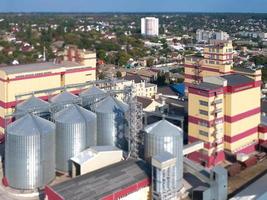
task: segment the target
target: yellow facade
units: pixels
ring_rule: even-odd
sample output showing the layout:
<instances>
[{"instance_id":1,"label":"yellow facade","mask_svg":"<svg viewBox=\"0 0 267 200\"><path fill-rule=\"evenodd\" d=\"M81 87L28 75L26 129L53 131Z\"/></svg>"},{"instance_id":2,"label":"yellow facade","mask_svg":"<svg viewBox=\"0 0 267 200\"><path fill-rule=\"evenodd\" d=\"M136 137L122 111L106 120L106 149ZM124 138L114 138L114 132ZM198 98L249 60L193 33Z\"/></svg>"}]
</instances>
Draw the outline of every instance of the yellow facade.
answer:
<instances>
[{"instance_id":1,"label":"yellow facade","mask_svg":"<svg viewBox=\"0 0 267 200\"><path fill-rule=\"evenodd\" d=\"M203 79L204 77L215 76L219 76L225 74L231 73L233 64L233 50L232 41L223 41L225 42L220 42L212 44L204 48L204 56L203 58L195 57L190 57L190 56L185 59L185 83L193 83L198 81L193 79L201 78L198 79ZM194 76L196 77L191 77Z\"/></svg>"},{"instance_id":2,"label":"yellow facade","mask_svg":"<svg viewBox=\"0 0 267 200\"><path fill-rule=\"evenodd\" d=\"M260 102L261 92L260 87L256 87L258 88L253 88L238 92L234 93L229 93L225 94L225 101L228 102L229 102L225 108L225 115L230 116L232 116L237 115L256 108L260 108Z\"/></svg>"},{"instance_id":3,"label":"yellow facade","mask_svg":"<svg viewBox=\"0 0 267 200\"><path fill-rule=\"evenodd\" d=\"M253 145L257 144L258 140L266 140L267 136L258 132L258 126L261 120L260 113L260 104L261 92L257 79L248 78L244 75L230 75L226 76L204 79L208 82L190 87L194 89L189 88L188 101L189 125L188 127L189 137L196 138L210 144L217 141L217 145L216 150L223 149L231 153L244 152L249 152L253 149ZM211 91L208 87L209 87L208 83L217 85L221 85L223 93L221 94L217 94ZM214 119L219 119L220 122L215 125L211 125L207 126L205 121L212 122L214 122ZM210 147L204 151L208 156L212 155L213 149L214 148ZM220 103L214 106L213 102L220 99ZM214 115L214 110L218 110L222 111ZM200 124L196 122L201 120L206 120ZM206 92L203 92L203 87L206 87ZM204 115L200 113L200 110L204 111ZM218 140L218 138L222 138L223 140ZM220 141L223 142L222 147Z\"/></svg>"},{"instance_id":4,"label":"yellow facade","mask_svg":"<svg viewBox=\"0 0 267 200\"><path fill-rule=\"evenodd\" d=\"M258 139L258 133L255 133L245 138L241 139L236 142L232 143L224 142L224 146L225 150L227 150L232 153L235 153L250 145L255 144L257 143Z\"/></svg>"},{"instance_id":5,"label":"yellow facade","mask_svg":"<svg viewBox=\"0 0 267 200\"><path fill-rule=\"evenodd\" d=\"M15 97L23 94L35 92L43 90L48 90L64 86L66 85L84 83L90 81L96 80L96 54L91 52L89 56L88 54L89 59L82 63L71 61L66 60L66 61L55 62L39 63L34 64L13 66L3 67L0 70L0 93L1 91L0 100L0 131L4 133L4 116L13 112L15 107L18 102L23 100L29 98L29 96ZM48 99L52 95L60 91L52 92L48 92L39 93L35 95L44 99ZM72 90L78 90L79 88L74 89ZM86 65L82 64L86 62Z\"/></svg>"}]
</instances>

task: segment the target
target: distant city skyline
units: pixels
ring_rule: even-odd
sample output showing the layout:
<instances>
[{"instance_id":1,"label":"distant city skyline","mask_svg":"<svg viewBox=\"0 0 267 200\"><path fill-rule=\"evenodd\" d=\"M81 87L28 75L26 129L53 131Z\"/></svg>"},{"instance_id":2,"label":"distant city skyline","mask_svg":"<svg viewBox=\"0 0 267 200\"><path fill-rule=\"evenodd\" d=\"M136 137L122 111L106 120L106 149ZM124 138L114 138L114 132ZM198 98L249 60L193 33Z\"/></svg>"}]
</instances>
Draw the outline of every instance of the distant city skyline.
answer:
<instances>
[{"instance_id":1,"label":"distant city skyline","mask_svg":"<svg viewBox=\"0 0 267 200\"><path fill-rule=\"evenodd\" d=\"M248 12L255 13L267 13L267 0L222 0L220 1L212 0L142 0L77 0L73 1L67 0L0 0L0 12L240 12L244 13Z\"/></svg>"}]
</instances>

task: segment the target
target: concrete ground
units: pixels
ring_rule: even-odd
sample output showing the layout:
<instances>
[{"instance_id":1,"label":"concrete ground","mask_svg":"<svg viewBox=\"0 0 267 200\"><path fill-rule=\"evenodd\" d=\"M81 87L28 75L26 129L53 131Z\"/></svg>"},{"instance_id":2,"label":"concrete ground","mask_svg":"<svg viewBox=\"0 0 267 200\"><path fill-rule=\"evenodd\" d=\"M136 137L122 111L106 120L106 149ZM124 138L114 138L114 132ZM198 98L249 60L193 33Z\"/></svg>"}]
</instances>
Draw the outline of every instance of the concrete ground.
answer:
<instances>
[{"instance_id":1,"label":"concrete ground","mask_svg":"<svg viewBox=\"0 0 267 200\"><path fill-rule=\"evenodd\" d=\"M267 174L265 175L253 183L236 195L232 198L229 200L255 200L257 199L267 192L266 184L267 182Z\"/></svg>"},{"instance_id":2,"label":"concrete ground","mask_svg":"<svg viewBox=\"0 0 267 200\"><path fill-rule=\"evenodd\" d=\"M244 170L239 174L233 177L229 177L228 182L228 193L230 198L233 197L238 194L244 190L249 192L249 189L247 189L250 185L251 184L258 181L258 178L265 177L265 182L264 187L265 185L265 191L267 191L266 187L267 179L267 175L264 174L267 172L267 159L266 159L261 162L260 162L256 165ZM259 188L259 192L261 190L260 186ZM256 185L258 184L257 182Z\"/></svg>"}]
</instances>

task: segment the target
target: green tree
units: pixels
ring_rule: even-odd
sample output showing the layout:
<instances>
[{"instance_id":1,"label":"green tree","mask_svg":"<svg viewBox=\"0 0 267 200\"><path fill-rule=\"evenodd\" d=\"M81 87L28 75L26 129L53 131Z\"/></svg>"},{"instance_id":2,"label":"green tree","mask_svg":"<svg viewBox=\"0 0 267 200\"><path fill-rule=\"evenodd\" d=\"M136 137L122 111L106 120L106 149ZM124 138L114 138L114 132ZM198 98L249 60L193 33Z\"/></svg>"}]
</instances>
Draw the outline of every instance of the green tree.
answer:
<instances>
[{"instance_id":1,"label":"green tree","mask_svg":"<svg viewBox=\"0 0 267 200\"><path fill-rule=\"evenodd\" d=\"M98 58L102 60L106 60L106 52L102 49L100 50L98 50L97 55Z\"/></svg>"},{"instance_id":2,"label":"green tree","mask_svg":"<svg viewBox=\"0 0 267 200\"><path fill-rule=\"evenodd\" d=\"M121 78L122 77L122 73L119 71L116 72L116 77L119 78Z\"/></svg>"},{"instance_id":3,"label":"green tree","mask_svg":"<svg viewBox=\"0 0 267 200\"><path fill-rule=\"evenodd\" d=\"M122 66L126 65L128 61L130 58L130 56L124 51L120 51L118 55L118 65Z\"/></svg>"},{"instance_id":4,"label":"green tree","mask_svg":"<svg viewBox=\"0 0 267 200\"><path fill-rule=\"evenodd\" d=\"M145 61L147 62L147 67L149 67L153 66L154 62L154 59L153 58L149 58Z\"/></svg>"}]
</instances>

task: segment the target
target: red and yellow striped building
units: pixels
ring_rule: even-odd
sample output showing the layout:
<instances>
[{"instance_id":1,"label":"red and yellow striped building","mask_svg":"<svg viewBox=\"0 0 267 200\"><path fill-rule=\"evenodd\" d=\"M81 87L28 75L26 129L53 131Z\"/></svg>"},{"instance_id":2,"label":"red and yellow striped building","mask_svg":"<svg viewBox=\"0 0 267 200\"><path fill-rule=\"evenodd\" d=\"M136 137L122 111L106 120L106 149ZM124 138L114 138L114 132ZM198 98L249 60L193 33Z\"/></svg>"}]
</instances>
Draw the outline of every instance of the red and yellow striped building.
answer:
<instances>
[{"instance_id":1,"label":"red and yellow striped building","mask_svg":"<svg viewBox=\"0 0 267 200\"><path fill-rule=\"evenodd\" d=\"M234 155L241 152L248 154L254 151L259 141L267 139L266 135L262 132L266 130L258 127L261 122L260 116L261 82L256 74L261 72L256 71L253 78L239 74L234 74L219 76L208 77L204 78L202 83L196 84L191 84L188 89L189 131L188 129L189 138L189 142L200 140L205 142L205 148L203 151L194 153L190 155L190 158L209 167L217 164L224 160L225 152L231 155Z\"/></svg>"},{"instance_id":2,"label":"red and yellow striped building","mask_svg":"<svg viewBox=\"0 0 267 200\"><path fill-rule=\"evenodd\" d=\"M203 77L212 76L218 76L223 75L230 74L232 70L233 60L233 50L232 41L219 41L217 42L212 43L214 44L209 45L204 48L204 57L188 56L185 60L185 81L184 81L186 85L187 86L193 83L194 84L200 83L203 79Z\"/></svg>"}]
</instances>

